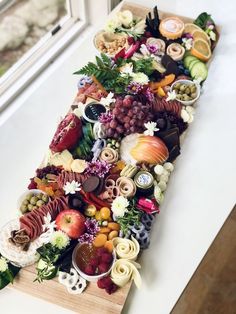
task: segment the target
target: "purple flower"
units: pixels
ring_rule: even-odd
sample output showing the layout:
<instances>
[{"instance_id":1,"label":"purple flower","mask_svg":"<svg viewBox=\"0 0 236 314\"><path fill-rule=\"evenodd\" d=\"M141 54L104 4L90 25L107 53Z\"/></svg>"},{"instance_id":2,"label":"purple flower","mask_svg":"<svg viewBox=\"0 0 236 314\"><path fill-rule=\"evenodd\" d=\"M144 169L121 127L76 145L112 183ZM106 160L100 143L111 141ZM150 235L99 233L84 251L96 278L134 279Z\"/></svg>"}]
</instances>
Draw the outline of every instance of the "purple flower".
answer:
<instances>
[{"instance_id":1,"label":"purple flower","mask_svg":"<svg viewBox=\"0 0 236 314\"><path fill-rule=\"evenodd\" d=\"M98 223L96 219L91 219L87 218L85 224L86 228L88 233L94 235L98 232L100 228L99 229Z\"/></svg>"},{"instance_id":2,"label":"purple flower","mask_svg":"<svg viewBox=\"0 0 236 314\"><path fill-rule=\"evenodd\" d=\"M153 102L154 100L154 95L150 88L148 87L145 92L145 96L146 96L149 102Z\"/></svg>"},{"instance_id":3,"label":"purple flower","mask_svg":"<svg viewBox=\"0 0 236 314\"><path fill-rule=\"evenodd\" d=\"M99 122L103 124L108 123L112 121L113 117L112 113L108 111L109 112L102 113L99 118Z\"/></svg>"},{"instance_id":4,"label":"purple flower","mask_svg":"<svg viewBox=\"0 0 236 314\"><path fill-rule=\"evenodd\" d=\"M92 174L96 175L100 177L104 177L109 171L111 169L112 165L107 163L108 162L102 161L96 160L98 161L95 161L89 162L87 167L85 171L86 171L87 174L92 175Z\"/></svg>"},{"instance_id":5,"label":"purple flower","mask_svg":"<svg viewBox=\"0 0 236 314\"><path fill-rule=\"evenodd\" d=\"M192 34L188 33L185 33L185 35L184 33L182 37L185 38L189 39L193 39L193 38Z\"/></svg>"},{"instance_id":6,"label":"purple flower","mask_svg":"<svg viewBox=\"0 0 236 314\"><path fill-rule=\"evenodd\" d=\"M155 54L157 51L158 53L158 49L159 50L157 45L155 44L147 44L146 46L149 52Z\"/></svg>"},{"instance_id":7,"label":"purple flower","mask_svg":"<svg viewBox=\"0 0 236 314\"><path fill-rule=\"evenodd\" d=\"M85 233L79 237L78 241L81 243L88 243L88 244L93 242L94 238L94 235L87 233Z\"/></svg>"},{"instance_id":8,"label":"purple flower","mask_svg":"<svg viewBox=\"0 0 236 314\"><path fill-rule=\"evenodd\" d=\"M143 89L143 85L142 85L139 83L135 82L131 82L127 87L127 91L131 94L139 94Z\"/></svg>"}]
</instances>

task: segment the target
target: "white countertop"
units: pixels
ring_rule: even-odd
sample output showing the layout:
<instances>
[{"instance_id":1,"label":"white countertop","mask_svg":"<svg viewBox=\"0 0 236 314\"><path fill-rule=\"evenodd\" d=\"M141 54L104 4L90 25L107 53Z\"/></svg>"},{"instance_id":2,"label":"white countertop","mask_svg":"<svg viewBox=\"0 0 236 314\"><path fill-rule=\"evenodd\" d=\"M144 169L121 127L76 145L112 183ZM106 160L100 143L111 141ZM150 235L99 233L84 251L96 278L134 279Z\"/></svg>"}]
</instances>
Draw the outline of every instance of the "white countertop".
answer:
<instances>
[{"instance_id":1,"label":"white countertop","mask_svg":"<svg viewBox=\"0 0 236 314\"><path fill-rule=\"evenodd\" d=\"M142 290L132 289L124 309L124 313L135 314L168 314L171 310L233 207L235 202L236 154L236 126L235 84L236 62L236 36L234 30L236 19L236 1L216 2L212 0L185 0L173 1L161 0L160 8L186 16L195 17L204 10L210 12L217 24L222 26L221 38L215 51L208 78L195 115L195 121L190 127L174 172L169 183L163 206L153 229L150 248L141 257L143 285ZM16 111L0 128L0 179L0 226L16 215L16 199L26 189L29 179L34 173L42 158L56 127L59 116L65 114L75 95L77 78L71 74L95 54L91 36L81 43L79 39L65 57L57 62L38 82L33 89L15 103L24 102ZM1 312L14 314L29 313L40 314L44 312L54 314L71 312L59 307L13 290L5 289L0 292ZM145 1L145 6L154 6L157 1Z\"/></svg>"}]
</instances>

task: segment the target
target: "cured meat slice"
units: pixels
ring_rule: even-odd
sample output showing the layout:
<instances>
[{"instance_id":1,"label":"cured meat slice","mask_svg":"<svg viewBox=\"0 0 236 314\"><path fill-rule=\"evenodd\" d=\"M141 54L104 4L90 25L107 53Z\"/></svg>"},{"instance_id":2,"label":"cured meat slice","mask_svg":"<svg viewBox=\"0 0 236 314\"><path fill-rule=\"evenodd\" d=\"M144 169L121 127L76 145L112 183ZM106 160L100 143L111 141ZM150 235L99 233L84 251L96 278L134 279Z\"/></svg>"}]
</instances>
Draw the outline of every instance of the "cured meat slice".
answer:
<instances>
[{"instance_id":1,"label":"cured meat slice","mask_svg":"<svg viewBox=\"0 0 236 314\"><path fill-rule=\"evenodd\" d=\"M25 229L27 234L30 238L32 240L36 239L43 231L44 217L49 213L51 216L51 220L55 220L58 214L62 211L68 208L67 199L67 198L63 196L54 199L41 207L23 215L20 219L20 229Z\"/></svg>"}]
</instances>

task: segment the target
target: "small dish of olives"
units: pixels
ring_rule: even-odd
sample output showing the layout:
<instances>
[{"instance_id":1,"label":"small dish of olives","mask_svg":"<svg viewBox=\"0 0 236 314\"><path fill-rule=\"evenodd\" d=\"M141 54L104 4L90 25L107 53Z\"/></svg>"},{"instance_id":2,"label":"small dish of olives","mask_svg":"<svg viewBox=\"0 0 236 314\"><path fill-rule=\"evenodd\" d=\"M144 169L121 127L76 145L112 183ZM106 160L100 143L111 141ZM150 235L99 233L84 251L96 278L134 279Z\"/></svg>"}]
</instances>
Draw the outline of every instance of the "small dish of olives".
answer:
<instances>
[{"instance_id":1,"label":"small dish of olives","mask_svg":"<svg viewBox=\"0 0 236 314\"><path fill-rule=\"evenodd\" d=\"M171 92L174 91L176 92L176 100L177 100L183 104L186 105L191 105L196 102L200 95L200 85L193 82L194 81L188 80L176 80L171 86Z\"/></svg>"},{"instance_id":2,"label":"small dish of olives","mask_svg":"<svg viewBox=\"0 0 236 314\"><path fill-rule=\"evenodd\" d=\"M31 211L35 209L37 209L46 204L47 204L50 199L48 195L44 192L40 190L36 189L31 189L33 190L29 190L22 194L20 198L18 199L17 206L21 214L24 214Z\"/></svg>"}]
</instances>

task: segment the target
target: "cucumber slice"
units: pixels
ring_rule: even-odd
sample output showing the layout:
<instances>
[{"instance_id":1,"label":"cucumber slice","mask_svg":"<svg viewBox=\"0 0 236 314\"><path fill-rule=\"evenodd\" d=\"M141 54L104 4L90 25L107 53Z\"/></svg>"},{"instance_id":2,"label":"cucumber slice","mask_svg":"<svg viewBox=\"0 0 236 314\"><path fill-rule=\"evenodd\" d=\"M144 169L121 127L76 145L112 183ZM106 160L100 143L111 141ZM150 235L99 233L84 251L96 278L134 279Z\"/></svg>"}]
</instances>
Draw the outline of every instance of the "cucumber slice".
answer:
<instances>
[{"instance_id":1,"label":"cucumber slice","mask_svg":"<svg viewBox=\"0 0 236 314\"><path fill-rule=\"evenodd\" d=\"M201 61L197 60L192 60L190 63L188 68L191 73L191 71L194 65L200 62L201 64Z\"/></svg>"},{"instance_id":2,"label":"cucumber slice","mask_svg":"<svg viewBox=\"0 0 236 314\"><path fill-rule=\"evenodd\" d=\"M196 57L189 55L190 56L186 56L184 59L184 65L188 70L190 62L194 60L198 60L199 61Z\"/></svg>"},{"instance_id":3,"label":"cucumber slice","mask_svg":"<svg viewBox=\"0 0 236 314\"><path fill-rule=\"evenodd\" d=\"M199 62L195 64L194 64L191 71L190 72L192 78L195 79L200 79L201 77L201 81L203 81L207 78L208 72L208 70L206 66L203 62Z\"/></svg>"}]
</instances>

